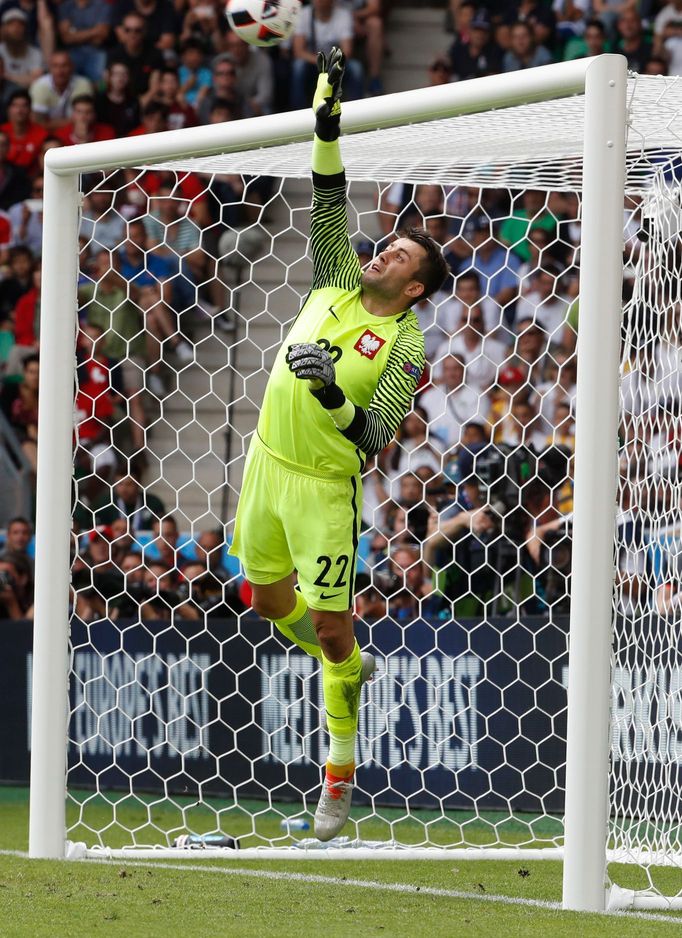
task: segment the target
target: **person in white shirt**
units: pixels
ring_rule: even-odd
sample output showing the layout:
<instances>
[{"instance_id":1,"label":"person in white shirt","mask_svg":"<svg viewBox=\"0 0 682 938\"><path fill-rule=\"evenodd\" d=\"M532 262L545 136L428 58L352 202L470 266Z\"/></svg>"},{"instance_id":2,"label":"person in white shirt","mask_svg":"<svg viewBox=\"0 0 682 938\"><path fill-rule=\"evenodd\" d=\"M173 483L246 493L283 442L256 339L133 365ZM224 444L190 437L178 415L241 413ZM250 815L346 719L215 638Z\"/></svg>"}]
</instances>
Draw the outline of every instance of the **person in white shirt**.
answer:
<instances>
[{"instance_id":1,"label":"person in white shirt","mask_svg":"<svg viewBox=\"0 0 682 938\"><path fill-rule=\"evenodd\" d=\"M433 362L437 360L437 353L442 344L451 338L456 330L459 319L459 304L444 290L439 290L426 300L412 304L412 310L416 314L420 328L424 335L425 345L425 353L427 362Z\"/></svg>"},{"instance_id":2,"label":"person in white shirt","mask_svg":"<svg viewBox=\"0 0 682 938\"><path fill-rule=\"evenodd\" d=\"M568 298L564 296L559 287L561 272L555 265L545 265L547 267L538 269L531 278L531 288L527 294L518 301L516 312L517 319L531 319L542 328L551 341L561 341L570 305Z\"/></svg>"},{"instance_id":3,"label":"person in white shirt","mask_svg":"<svg viewBox=\"0 0 682 938\"><path fill-rule=\"evenodd\" d=\"M459 356L449 355L441 363L441 377L421 394L419 403L426 413L428 420L428 436L430 443L442 453L460 444L462 427L471 420L476 420L484 424L489 408L487 396L478 393L465 382L465 363Z\"/></svg>"},{"instance_id":4,"label":"person in white shirt","mask_svg":"<svg viewBox=\"0 0 682 938\"><path fill-rule=\"evenodd\" d=\"M483 310L479 304L470 309L463 305L457 332L438 349L436 362L433 369L433 377L437 379L441 376L440 362L448 355L456 355L466 363L467 385L476 391L479 395L489 390L495 383L499 366L506 358L508 354L507 348L491 336L486 334Z\"/></svg>"},{"instance_id":5,"label":"person in white shirt","mask_svg":"<svg viewBox=\"0 0 682 938\"><path fill-rule=\"evenodd\" d=\"M42 53L39 49L28 42L28 18L25 12L18 8L10 8L3 13L0 22L0 55L4 61L6 77L23 88L29 87L45 70L45 63Z\"/></svg>"}]
</instances>

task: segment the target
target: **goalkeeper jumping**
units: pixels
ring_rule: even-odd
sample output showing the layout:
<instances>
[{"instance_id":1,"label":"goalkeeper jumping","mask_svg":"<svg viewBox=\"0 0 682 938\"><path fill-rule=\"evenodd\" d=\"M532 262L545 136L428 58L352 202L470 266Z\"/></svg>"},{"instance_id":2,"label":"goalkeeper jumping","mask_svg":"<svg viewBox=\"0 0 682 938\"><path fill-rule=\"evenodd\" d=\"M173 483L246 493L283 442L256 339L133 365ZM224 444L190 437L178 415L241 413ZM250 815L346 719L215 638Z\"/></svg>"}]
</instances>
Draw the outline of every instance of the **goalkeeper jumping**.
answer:
<instances>
[{"instance_id":1,"label":"goalkeeper jumping","mask_svg":"<svg viewBox=\"0 0 682 938\"><path fill-rule=\"evenodd\" d=\"M324 700L330 744L321 796L315 815L315 835L325 842L338 834L347 821L350 809L361 685L374 672L374 656L360 652L353 630L352 608L362 493L360 474L367 457L377 453L389 443L410 406L425 363L423 337L410 304L432 295L442 284L448 271L439 246L421 229L406 230L362 270L349 240L346 212L346 182L339 147L343 53L334 47L328 56L318 55L319 76L313 105L316 121L312 158L313 198L310 241L313 263L312 287L274 364L245 468L231 552L240 558L253 593L252 607L299 647L322 662ZM298 576L298 590L294 586L294 569Z\"/></svg>"}]
</instances>

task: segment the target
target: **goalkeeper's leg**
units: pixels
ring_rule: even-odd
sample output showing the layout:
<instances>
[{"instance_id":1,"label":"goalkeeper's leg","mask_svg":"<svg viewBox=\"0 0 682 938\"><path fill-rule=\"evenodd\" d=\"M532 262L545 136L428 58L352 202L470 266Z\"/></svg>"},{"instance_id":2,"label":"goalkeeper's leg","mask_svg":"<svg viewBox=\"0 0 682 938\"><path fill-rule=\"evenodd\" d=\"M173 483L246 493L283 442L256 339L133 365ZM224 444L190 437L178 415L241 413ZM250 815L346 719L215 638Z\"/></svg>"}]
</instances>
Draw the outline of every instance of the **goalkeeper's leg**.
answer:
<instances>
[{"instance_id":1,"label":"goalkeeper's leg","mask_svg":"<svg viewBox=\"0 0 682 938\"><path fill-rule=\"evenodd\" d=\"M315 834L321 841L327 841L339 833L347 821L350 810L355 760L360 694L363 681L367 679L366 665L354 635L351 611L342 612L313 610L312 615L322 650L323 693L330 744L321 795L315 815ZM371 659L370 675L374 668L374 657L366 654L365 659Z\"/></svg>"},{"instance_id":2,"label":"goalkeeper's leg","mask_svg":"<svg viewBox=\"0 0 682 938\"><path fill-rule=\"evenodd\" d=\"M306 601L300 592L295 590L293 574L273 584L252 584L252 605L255 612L263 617L272 621L279 631L304 651L319 660L321 656L321 650L315 627Z\"/></svg>"}]
</instances>

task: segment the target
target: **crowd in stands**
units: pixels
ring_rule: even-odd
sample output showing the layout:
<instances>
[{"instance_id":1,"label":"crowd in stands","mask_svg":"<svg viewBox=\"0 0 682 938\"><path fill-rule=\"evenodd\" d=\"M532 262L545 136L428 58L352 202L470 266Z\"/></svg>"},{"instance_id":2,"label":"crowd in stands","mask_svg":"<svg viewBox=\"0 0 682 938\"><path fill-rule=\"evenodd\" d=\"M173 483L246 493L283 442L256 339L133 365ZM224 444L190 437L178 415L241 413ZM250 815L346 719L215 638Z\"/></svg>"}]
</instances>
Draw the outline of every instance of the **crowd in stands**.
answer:
<instances>
[{"instance_id":1,"label":"crowd in stands","mask_svg":"<svg viewBox=\"0 0 682 938\"><path fill-rule=\"evenodd\" d=\"M367 468L356 611L367 618L526 613L567 612L578 311L579 204L575 194L399 184L383 186L371 237L355 244L364 263L403 225L423 224L444 249L452 275L439 294L415 307L425 334L428 366L414 407L393 443ZM269 197L269 180L217 175L210 183L189 174L124 170L99 188L99 176L84 179L80 262L75 524L73 581L76 614L86 620L108 616L194 619L240 612L249 606L249 594L219 530L185 535L163 503L145 485L145 446L155 406L167 391L167 360L182 368L196 360L186 322L198 307L229 335L226 284L264 244L260 210ZM307 106L316 75L315 52L339 43L348 56L345 99L382 94L388 47L384 28L391 4L382 0L313 0L305 5L292 41L269 51L248 46L229 30L222 3L209 0L3 0L0 8L0 409L18 437L29 471L35 474L39 380L43 161L50 148L220 122ZM451 1L444 12L448 37L434 53L425 81L434 85L611 51L622 51L632 68L647 74L682 74L682 0L667 3L596 0ZM21 618L32 614L31 519L10 519L0 559L0 617ZM628 416L623 425L627 465L641 462L642 383L651 399L679 370L678 345L671 339L652 346L645 364L633 362ZM628 553L619 566L623 606L654 601L663 612L676 601L672 589L647 597L647 561ZM626 205L629 270L646 246L633 236L640 226L637 204ZM633 492L619 524L632 544L639 537ZM667 441L648 430L646 446L660 461ZM659 501L672 497L663 476Z\"/></svg>"}]
</instances>

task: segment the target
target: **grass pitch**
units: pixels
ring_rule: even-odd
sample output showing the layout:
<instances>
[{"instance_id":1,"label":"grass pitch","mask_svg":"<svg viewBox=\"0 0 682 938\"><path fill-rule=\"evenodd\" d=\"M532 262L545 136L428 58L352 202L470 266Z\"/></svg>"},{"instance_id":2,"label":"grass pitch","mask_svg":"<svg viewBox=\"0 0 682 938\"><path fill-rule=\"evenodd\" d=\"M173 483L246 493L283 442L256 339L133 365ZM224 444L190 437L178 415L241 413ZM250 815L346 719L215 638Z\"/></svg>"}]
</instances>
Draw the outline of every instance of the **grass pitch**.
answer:
<instances>
[{"instance_id":1,"label":"grass pitch","mask_svg":"<svg viewBox=\"0 0 682 938\"><path fill-rule=\"evenodd\" d=\"M327 936L449 936L497 936L531 938L587 936L664 936L682 934L682 916L666 913L603 915L567 914L556 907L561 895L561 864L556 862L448 861L239 861L130 861L84 862L31 861L17 854L0 854L0 934L9 938L59 938L76 934L156 938L178 935L286 938L322 930ZM24 851L28 843L28 796L24 789L0 789L0 848L5 851ZM682 888L679 871L668 872L671 893ZM136 816L125 818L125 806L118 806L119 816L126 827L139 823ZM95 803L90 804L90 821L95 827Z\"/></svg>"}]
</instances>

